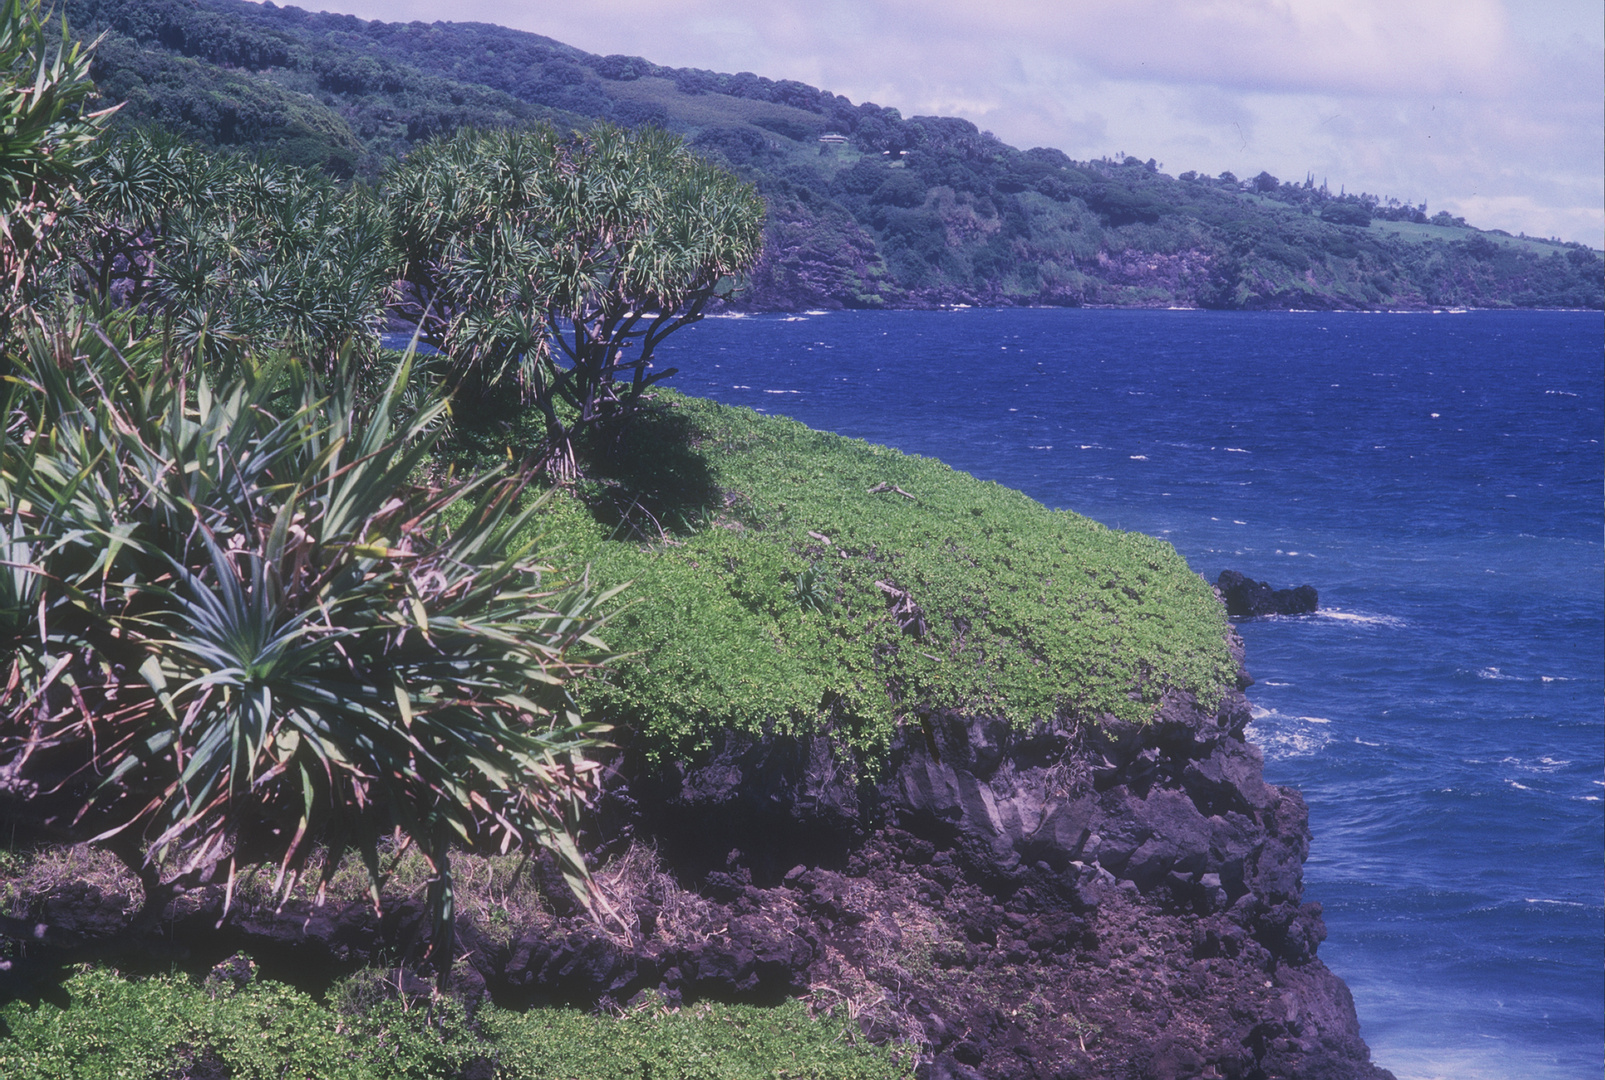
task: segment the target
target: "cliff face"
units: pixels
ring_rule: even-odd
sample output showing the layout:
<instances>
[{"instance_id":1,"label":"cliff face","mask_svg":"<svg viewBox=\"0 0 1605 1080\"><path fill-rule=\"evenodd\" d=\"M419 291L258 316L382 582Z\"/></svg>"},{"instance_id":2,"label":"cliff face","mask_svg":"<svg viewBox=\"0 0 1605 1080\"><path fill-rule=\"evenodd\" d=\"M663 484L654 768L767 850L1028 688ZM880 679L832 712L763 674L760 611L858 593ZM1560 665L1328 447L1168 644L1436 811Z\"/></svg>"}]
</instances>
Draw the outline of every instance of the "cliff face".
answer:
<instances>
[{"instance_id":1,"label":"cliff face","mask_svg":"<svg viewBox=\"0 0 1605 1080\"><path fill-rule=\"evenodd\" d=\"M613 839L651 837L671 864L726 898L732 934L754 936L737 963L760 993L783 939L792 951L789 985L823 987L852 999L871 1025L927 1044L930 1077L1383 1077L1370 1063L1347 988L1315 956L1325 932L1318 904L1302 904L1302 866L1310 844L1305 805L1297 792L1263 783L1260 752L1243 738L1248 708L1239 690L1212 712L1184 694L1169 697L1152 725L1016 734L1000 722L935 718L903 739L878 782L852 786L822 741L731 742L697 769L673 769L614 788ZM694 992L703 968L678 962L655 969L669 993ZM636 963L642 976L651 964L650 944Z\"/></svg>"},{"instance_id":2,"label":"cliff face","mask_svg":"<svg viewBox=\"0 0 1605 1080\"><path fill-rule=\"evenodd\" d=\"M934 717L902 738L877 780L858 780L825 738L729 739L701 764L645 770L627 754L616 763L590 839L611 867L600 876L619 913L605 927L563 910L499 942L475 925L460 930L466 956L453 975L457 991L506 1003L622 1004L648 991L673 1004L702 997L762 1001L811 991L817 1004L846 1009L872 1033L921 1045L925 1080L1217 1077L1381 1078L1391 1075L1371 1065L1348 990L1315 955L1324 934L1319 905L1302 903L1302 867L1310 838L1299 794L1263 783L1260 752L1242 736L1250 713L1239 690L1212 711L1185 694L1168 697L1153 724L1014 733L1003 722ZM272 976L312 983L386 956L419 955L428 929L416 904L398 904L380 920L365 906L269 909L239 906L218 926L222 896L207 890L179 898L155 938L180 943L191 964L250 950ZM30 916L53 923L52 937L66 942L74 930L131 947L122 901L79 886L34 898Z\"/></svg>"}]
</instances>

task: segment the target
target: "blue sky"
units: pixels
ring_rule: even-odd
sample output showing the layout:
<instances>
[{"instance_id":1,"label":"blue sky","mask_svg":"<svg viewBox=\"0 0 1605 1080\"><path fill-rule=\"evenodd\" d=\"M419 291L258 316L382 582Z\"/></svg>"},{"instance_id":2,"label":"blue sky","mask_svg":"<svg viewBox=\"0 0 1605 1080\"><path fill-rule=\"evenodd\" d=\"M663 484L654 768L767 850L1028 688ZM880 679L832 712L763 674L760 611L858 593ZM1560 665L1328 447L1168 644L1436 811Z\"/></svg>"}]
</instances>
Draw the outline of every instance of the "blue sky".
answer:
<instances>
[{"instance_id":1,"label":"blue sky","mask_svg":"<svg viewBox=\"0 0 1605 1080\"><path fill-rule=\"evenodd\" d=\"M1482 227L1605 245L1605 13L1599 0L996 0L750 0L413 0L300 0L301 5L391 21L484 21L540 33L592 52L640 55L658 63L794 79L915 114L961 115L1018 147L1053 146L1081 159L1123 152L1160 160L1166 171L1258 173L1320 181L1449 210Z\"/></svg>"}]
</instances>

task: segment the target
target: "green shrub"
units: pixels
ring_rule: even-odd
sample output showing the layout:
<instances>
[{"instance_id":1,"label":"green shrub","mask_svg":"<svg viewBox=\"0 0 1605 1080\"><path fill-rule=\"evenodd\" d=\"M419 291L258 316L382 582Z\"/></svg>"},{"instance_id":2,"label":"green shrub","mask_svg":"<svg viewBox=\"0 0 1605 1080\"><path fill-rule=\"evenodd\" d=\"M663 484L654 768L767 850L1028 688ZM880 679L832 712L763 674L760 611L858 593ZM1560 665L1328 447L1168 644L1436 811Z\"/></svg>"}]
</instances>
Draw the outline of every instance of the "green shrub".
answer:
<instances>
[{"instance_id":1,"label":"green shrub","mask_svg":"<svg viewBox=\"0 0 1605 1080\"><path fill-rule=\"evenodd\" d=\"M113 1080L167 1076L203 1062L216 1074L243 1080L316 1077L320 1080L430 1080L453 1075L475 1057L493 1061L498 1080L895 1080L909 1076L908 1064L893 1049L870 1046L849 1021L811 1016L805 1004L793 1001L777 1007L699 1005L672 1012L648 1006L615 1018L552 1008L514 1013L483 1004L470 1022L460 1006L448 1000L414 1003L362 998L355 1010L334 1009L297 990L271 982L251 982L238 989L214 979L199 983L179 974L131 980L108 968L81 968L61 984L68 1003L14 1000L0 1006L0 1074L11 1080Z\"/></svg>"},{"instance_id":2,"label":"green shrub","mask_svg":"<svg viewBox=\"0 0 1605 1080\"><path fill-rule=\"evenodd\" d=\"M452 1074L481 1049L467 1027L460 1007L450 1003L406 1009L394 1002L381 1004L362 1016L341 1015L294 988L272 982L254 982L237 991L217 984L199 984L180 974L132 980L104 968L83 968L62 985L70 1004L11 1002L0 1008L9 1036L0 1042L0 1074L11 1080L115 1080L166 1076L203 1060L222 1069L219 1073L240 1080L316 1077L320 1080L379 1080L384 1077L429 1080Z\"/></svg>"}]
</instances>

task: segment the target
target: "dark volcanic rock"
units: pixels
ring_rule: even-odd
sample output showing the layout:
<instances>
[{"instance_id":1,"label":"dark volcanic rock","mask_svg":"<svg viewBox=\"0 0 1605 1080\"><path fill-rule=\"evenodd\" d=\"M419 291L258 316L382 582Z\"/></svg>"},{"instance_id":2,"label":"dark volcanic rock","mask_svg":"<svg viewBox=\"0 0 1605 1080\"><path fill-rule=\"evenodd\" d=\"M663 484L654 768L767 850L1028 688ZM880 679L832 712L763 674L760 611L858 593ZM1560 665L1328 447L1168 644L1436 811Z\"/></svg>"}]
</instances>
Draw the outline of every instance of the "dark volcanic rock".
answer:
<instances>
[{"instance_id":1,"label":"dark volcanic rock","mask_svg":"<svg viewBox=\"0 0 1605 1080\"><path fill-rule=\"evenodd\" d=\"M849 1007L872 1036L910 1040L925 1049L920 1079L1059 1080L1100 1077L1383 1078L1360 1036L1351 995L1316 955L1325 933L1319 905L1302 900L1302 866L1310 845L1305 806L1297 792L1264 783L1261 754L1242 735L1250 713L1239 689L1228 689L1214 707L1173 692L1149 725L1064 723L1021 733L999 719L934 715L907 729L874 783L823 738L726 739L698 763L648 770L627 753L616 762L587 839L606 867L598 877L621 916L602 925L558 909L498 945L472 924L460 926L453 990L515 1006L549 1002L613 1008L651 991L670 1004L701 998L763 1002L812 991L816 1003ZM365 905L237 909L219 924L221 896L206 889L178 898L152 943L181 942L184 961L201 971L240 951L255 957L264 976L315 983L375 962L410 962L420 976L428 926L416 901L392 903L380 919ZM18 917L48 915L68 937L98 935L128 904L70 888L34 898Z\"/></svg>"},{"instance_id":2,"label":"dark volcanic rock","mask_svg":"<svg viewBox=\"0 0 1605 1080\"><path fill-rule=\"evenodd\" d=\"M1267 582L1255 581L1236 571L1226 570L1221 573L1215 587L1226 606L1229 614L1234 617L1254 617L1270 615L1293 615L1313 613L1318 609L1318 593L1314 587L1306 584L1293 589L1274 590Z\"/></svg>"}]
</instances>

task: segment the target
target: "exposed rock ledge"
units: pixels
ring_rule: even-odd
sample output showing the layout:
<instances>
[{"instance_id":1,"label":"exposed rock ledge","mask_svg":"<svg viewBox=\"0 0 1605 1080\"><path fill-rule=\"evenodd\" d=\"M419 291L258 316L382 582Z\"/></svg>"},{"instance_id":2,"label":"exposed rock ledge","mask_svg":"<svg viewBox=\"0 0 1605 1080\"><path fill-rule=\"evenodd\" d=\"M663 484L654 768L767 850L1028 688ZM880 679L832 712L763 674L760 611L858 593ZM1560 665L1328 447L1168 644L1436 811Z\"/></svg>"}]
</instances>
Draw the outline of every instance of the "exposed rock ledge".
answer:
<instances>
[{"instance_id":1,"label":"exposed rock ledge","mask_svg":"<svg viewBox=\"0 0 1605 1080\"><path fill-rule=\"evenodd\" d=\"M925 1080L1226 1077L1391 1078L1370 1062L1347 987L1315 956L1325 932L1318 904L1302 904L1302 867L1310 841L1305 804L1295 791L1263 783L1261 753L1242 736L1250 713L1239 689L1211 712L1186 695L1171 695L1150 726L1012 733L1004 722L937 717L907 731L878 782L853 783L825 739L728 740L705 764L646 773L621 760L594 825L598 854L630 853L645 869L614 879L625 925L605 929L563 912L500 943L473 925L461 928L466 957L452 976L460 993L489 994L502 1003L622 1003L649 990L672 1002L704 997L763 1001L809 991L850 1008L872 1032L925 1045ZM245 948L275 977L314 982L378 959L418 953L424 924L415 905L399 904L380 921L365 906L235 910L218 929L221 895L204 890L178 899L155 940L182 943L191 963L212 963ZM79 886L35 898L30 916L55 926L49 935L65 943L76 932L136 948L120 921L125 902ZM657 870L640 854L656 849Z\"/></svg>"}]
</instances>

